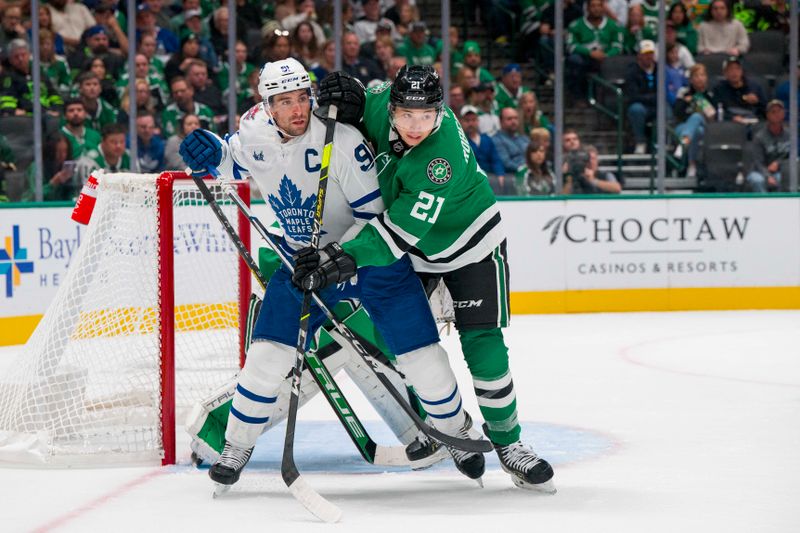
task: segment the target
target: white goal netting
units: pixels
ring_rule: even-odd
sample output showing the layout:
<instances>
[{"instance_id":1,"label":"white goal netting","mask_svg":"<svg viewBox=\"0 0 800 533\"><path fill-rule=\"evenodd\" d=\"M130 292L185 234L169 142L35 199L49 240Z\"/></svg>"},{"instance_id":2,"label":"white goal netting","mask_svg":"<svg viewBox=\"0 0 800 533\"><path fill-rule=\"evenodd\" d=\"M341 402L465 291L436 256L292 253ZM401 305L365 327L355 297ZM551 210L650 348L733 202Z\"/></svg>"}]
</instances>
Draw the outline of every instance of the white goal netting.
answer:
<instances>
[{"instance_id":1,"label":"white goal netting","mask_svg":"<svg viewBox=\"0 0 800 533\"><path fill-rule=\"evenodd\" d=\"M184 410L237 373L239 363L241 303L250 278L242 275L236 250L191 180L172 179L173 175L100 174L97 202L86 235L59 291L8 375L0 377L0 463L66 465L143 462L165 458L165 432L174 432L174 416L181 417ZM219 190L212 190L236 228L237 210ZM168 369L162 386L162 354L169 354L172 336L174 340L174 374ZM165 226L171 215L173 236L171 245L160 246ZM170 376L175 375L174 413L171 406ZM168 274L170 260L174 262L174 283ZM159 188L168 187L167 191L159 202ZM174 305L169 305L169 296L174 294Z\"/></svg>"}]
</instances>

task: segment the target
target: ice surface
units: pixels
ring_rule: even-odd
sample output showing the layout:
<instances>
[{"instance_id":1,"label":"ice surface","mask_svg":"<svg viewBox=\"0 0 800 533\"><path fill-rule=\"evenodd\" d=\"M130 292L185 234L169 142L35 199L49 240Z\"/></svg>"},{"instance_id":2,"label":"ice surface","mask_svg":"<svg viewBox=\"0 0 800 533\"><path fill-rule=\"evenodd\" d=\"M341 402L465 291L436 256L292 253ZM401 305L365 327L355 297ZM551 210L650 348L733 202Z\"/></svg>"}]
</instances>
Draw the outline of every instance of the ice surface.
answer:
<instances>
[{"instance_id":1,"label":"ice surface","mask_svg":"<svg viewBox=\"0 0 800 533\"><path fill-rule=\"evenodd\" d=\"M204 471L190 466L185 437L179 451L180 466L64 470L0 469L0 530L5 532L50 530L87 532L150 531L220 532L229 531L343 531L360 533L501 532L504 526L525 532L800 531L800 311L515 316L507 333L524 437L555 466L558 492L554 497L517 490L491 456L483 490L446 464L421 472L379 469L363 463L321 398L316 398L300 413L296 462L310 484L345 512L341 524L321 524L291 497L278 474L283 425L261 438L253 461L238 484L226 496L212 500L213 485ZM357 411L378 442L393 442L372 410L343 375L339 377ZM461 384L466 408L478 419L479 415L455 334L444 339ZM0 376L20 347L0 349Z\"/></svg>"}]
</instances>

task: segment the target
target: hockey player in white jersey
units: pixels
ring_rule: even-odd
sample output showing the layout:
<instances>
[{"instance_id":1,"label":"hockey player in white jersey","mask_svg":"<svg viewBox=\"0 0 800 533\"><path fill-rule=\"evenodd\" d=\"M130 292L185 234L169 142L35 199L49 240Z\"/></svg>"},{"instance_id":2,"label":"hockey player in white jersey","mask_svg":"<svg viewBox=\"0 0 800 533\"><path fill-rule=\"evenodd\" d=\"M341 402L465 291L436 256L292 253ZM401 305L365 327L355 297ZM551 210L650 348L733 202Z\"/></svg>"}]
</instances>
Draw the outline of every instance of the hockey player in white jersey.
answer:
<instances>
[{"instance_id":1,"label":"hockey player in white jersey","mask_svg":"<svg viewBox=\"0 0 800 533\"><path fill-rule=\"evenodd\" d=\"M252 176L284 232L281 247L290 255L309 245L326 124L312 113L314 97L307 71L294 59L267 63L261 70L259 90L263 100L242 117L239 131L223 140L207 130L194 130L181 144L180 153L195 173L217 169L222 177ZM463 436L470 422L461 405L461 397L445 351L438 345L438 333L423 289L407 258L390 266L359 268L341 255L339 282L319 293L329 306L343 298L358 298L371 317L409 385L413 387L435 427L448 434ZM272 275L253 332L253 340L238 381L230 412L223 453L208 473L219 484L230 485L237 481L259 435L275 413L280 388L293 364L302 294L293 284L291 273L283 266ZM335 242L347 241L384 208L375 173L374 157L360 133L353 127L337 124L330 163L325 212L320 241L323 254L336 261L342 250ZM483 472L483 454L471 454L468 462L455 465L470 478L473 472ZM326 317L314 306L308 327L311 334L321 326Z\"/></svg>"}]
</instances>

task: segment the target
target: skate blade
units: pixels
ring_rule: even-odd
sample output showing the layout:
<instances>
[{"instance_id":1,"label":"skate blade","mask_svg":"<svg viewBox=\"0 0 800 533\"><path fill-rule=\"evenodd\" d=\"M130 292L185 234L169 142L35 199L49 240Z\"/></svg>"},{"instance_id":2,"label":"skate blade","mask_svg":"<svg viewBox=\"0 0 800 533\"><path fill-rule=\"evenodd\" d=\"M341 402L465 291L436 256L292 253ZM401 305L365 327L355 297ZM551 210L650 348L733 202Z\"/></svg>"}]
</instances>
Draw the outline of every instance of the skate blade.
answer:
<instances>
[{"instance_id":1,"label":"skate blade","mask_svg":"<svg viewBox=\"0 0 800 533\"><path fill-rule=\"evenodd\" d=\"M557 490L552 479L542 483L534 484L527 482L512 474L512 480L516 486L523 489L551 495L556 494Z\"/></svg>"},{"instance_id":2,"label":"skate blade","mask_svg":"<svg viewBox=\"0 0 800 533\"><path fill-rule=\"evenodd\" d=\"M231 485L224 485L219 483L215 483L215 487L212 496L213 499L217 499L225 494L231 489Z\"/></svg>"},{"instance_id":3,"label":"skate blade","mask_svg":"<svg viewBox=\"0 0 800 533\"><path fill-rule=\"evenodd\" d=\"M484 488L484 484L482 478L483 477L478 477L480 478L475 479L476 482L480 488Z\"/></svg>"}]
</instances>

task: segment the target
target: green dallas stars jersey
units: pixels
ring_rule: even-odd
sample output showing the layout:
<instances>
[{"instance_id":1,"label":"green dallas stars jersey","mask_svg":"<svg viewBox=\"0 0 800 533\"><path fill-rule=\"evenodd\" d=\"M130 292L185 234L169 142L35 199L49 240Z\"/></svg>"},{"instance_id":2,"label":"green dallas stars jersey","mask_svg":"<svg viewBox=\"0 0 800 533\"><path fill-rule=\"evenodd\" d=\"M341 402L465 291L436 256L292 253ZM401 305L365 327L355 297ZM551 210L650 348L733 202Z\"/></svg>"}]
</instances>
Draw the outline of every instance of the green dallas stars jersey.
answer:
<instances>
[{"instance_id":1,"label":"green dallas stars jersey","mask_svg":"<svg viewBox=\"0 0 800 533\"><path fill-rule=\"evenodd\" d=\"M465 135L450 109L446 108L440 128L419 144L398 157L392 148L401 142L390 126L388 112L390 82L385 83L367 91L364 121L368 139L372 142L377 154L375 161L381 193L387 209L375 218L352 240L342 245L346 252L352 255L359 266L377 266L390 264L408 252L416 271L438 273L451 271L486 258L505 237L501 227L499 210L486 176L479 168Z\"/></svg>"}]
</instances>

